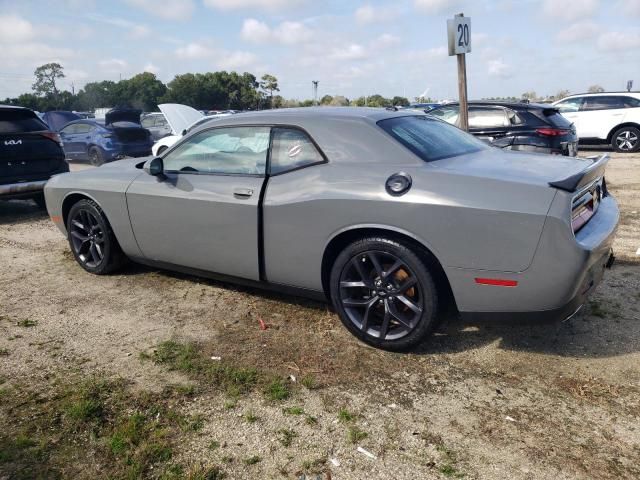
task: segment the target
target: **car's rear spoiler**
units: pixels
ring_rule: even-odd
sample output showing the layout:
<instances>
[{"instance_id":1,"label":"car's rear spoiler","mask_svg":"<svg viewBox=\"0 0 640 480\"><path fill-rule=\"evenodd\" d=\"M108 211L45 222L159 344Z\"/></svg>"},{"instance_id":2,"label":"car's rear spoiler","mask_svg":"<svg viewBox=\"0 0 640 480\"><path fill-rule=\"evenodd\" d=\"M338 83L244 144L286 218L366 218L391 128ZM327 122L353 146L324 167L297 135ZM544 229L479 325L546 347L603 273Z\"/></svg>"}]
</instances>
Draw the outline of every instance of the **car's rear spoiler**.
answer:
<instances>
[{"instance_id":1,"label":"car's rear spoiler","mask_svg":"<svg viewBox=\"0 0 640 480\"><path fill-rule=\"evenodd\" d=\"M573 193L581 187L590 183L603 176L605 171L606 166L610 159L609 153L605 153L599 156L586 157L589 159L593 159L595 161L582 171L567 178L549 183L550 186Z\"/></svg>"}]
</instances>

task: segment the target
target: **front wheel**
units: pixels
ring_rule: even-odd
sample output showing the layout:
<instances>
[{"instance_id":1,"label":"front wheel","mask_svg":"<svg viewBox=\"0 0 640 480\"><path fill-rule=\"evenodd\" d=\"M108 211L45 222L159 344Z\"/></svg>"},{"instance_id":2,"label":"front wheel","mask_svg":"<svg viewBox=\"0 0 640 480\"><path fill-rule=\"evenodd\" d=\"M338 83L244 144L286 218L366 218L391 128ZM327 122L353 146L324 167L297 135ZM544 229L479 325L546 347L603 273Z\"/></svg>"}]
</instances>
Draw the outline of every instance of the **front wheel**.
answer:
<instances>
[{"instance_id":1,"label":"front wheel","mask_svg":"<svg viewBox=\"0 0 640 480\"><path fill-rule=\"evenodd\" d=\"M614 150L618 152L623 152L628 153L640 150L640 129L630 126L619 128L613 135L611 144Z\"/></svg>"},{"instance_id":2,"label":"front wheel","mask_svg":"<svg viewBox=\"0 0 640 480\"><path fill-rule=\"evenodd\" d=\"M384 349L396 351L406 350L419 344L435 327L438 308L438 297L433 277L424 261L409 245L387 238L365 238L348 245L338 256L331 271L330 284L332 302L346 328L357 337L368 344Z\"/></svg>"},{"instance_id":3,"label":"front wheel","mask_svg":"<svg viewBox=\"0 0 640 480\"><path fill-rule=\"evenodd\" d=\"M89 151L89 158L91 165L98 167L104 164L104 156L102 152L99 148L96 147L92 147Z\"/></svg>"},{"instance_id":4,"label":"front wheel","mask_svg":"<svg viewBox=\"0 0 640 480\"><path fill-rule=\"evenodd\" d=\"M79 201L71 207L67 221L68 240L73 254L77 262L88 272L100 275L110 273L118 269L125 263L126 259L104 214L99 206L91 200L85 199Z\"/></svg>"}]
</instances>

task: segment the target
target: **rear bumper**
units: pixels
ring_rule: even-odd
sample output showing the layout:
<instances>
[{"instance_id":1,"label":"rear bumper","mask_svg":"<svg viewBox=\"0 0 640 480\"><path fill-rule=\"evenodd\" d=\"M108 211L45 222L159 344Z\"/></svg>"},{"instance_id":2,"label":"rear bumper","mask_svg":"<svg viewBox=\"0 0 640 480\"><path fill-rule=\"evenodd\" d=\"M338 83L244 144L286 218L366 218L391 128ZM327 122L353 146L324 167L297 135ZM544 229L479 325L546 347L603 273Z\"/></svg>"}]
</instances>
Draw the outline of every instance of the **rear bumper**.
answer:
<instances>
[{"instance_id":1,"label":"rear bumper","mask_svg":"<svg viewBox=\"0 0 640 480\"><path fill-rule=\"evenodd\" d=\"M121 145L116 145L111 149L104 149L105 157L105 161L110 161L119 160L128 157L143 157L151 155L151 144L125 145L119 144Z\"/></svg>"},{"instance_id":2,"label":"rear bumper","mask_svg":"<svg viewBox=\"0 0 640 480\"><path fill-rule=\"evenodd\" d=\"M13 198L22 198L37 194L42 192L48 180L39 180L37 181L32 181L7 184L0 184L0 197L4 199Z\"/></svg>"}]
</instances>

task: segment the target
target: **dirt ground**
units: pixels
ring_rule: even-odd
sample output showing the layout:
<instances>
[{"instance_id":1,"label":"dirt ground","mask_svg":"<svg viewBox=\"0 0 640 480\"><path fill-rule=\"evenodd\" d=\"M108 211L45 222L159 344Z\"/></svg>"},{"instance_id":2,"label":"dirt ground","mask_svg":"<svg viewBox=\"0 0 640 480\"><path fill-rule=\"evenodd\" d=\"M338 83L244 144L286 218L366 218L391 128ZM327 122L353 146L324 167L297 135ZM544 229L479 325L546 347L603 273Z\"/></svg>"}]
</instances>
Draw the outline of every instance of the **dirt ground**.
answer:
<instances>
[{"instance_id":1,"label":"dirt ground","mask_svg":"<svg viewBox=\"0 0 640 480\"><path fill-rule=\"evenodd\" d=\"M264 479L268 478L347 479L509 478L513 479L640 478L640 155L613 155L606 178L621 207L621 224L615 247L618 260L585 309L569 321L553 323L465 323L456 318L447 319L428 342L410 354L395 354L368 348L351 337L326 305L132 265L119 275L96 278L77 266L64 239L45 214L28 201L0 201L0 479L27 478L42 466L41 478L100 478L127 477ZM73 388L87 378L121 379L135 399L121 410L128 420L142 408L142 393L187 418L196 419L191 428L162 430L162 439L172 450L151 457L140 471L128 471L142 441L129 435L127 451L116 442L121 422L93 409L79 415L66 406L56 413L42 410L75 393L55 394L64 384ZM194 352L173 358L158 349L170 339L177 350L193 343ZM216 364L253 369L264 384ZM92 423L68 423L73 416L92 419ZM230 383L259 387L229 389ZM120 461L126 470L111 470ZM112 404L104 399L100 412ZM97 396L107 399L108 387ZM159 409L152 421L161 422Z\"/></svg>"}]
</instances>

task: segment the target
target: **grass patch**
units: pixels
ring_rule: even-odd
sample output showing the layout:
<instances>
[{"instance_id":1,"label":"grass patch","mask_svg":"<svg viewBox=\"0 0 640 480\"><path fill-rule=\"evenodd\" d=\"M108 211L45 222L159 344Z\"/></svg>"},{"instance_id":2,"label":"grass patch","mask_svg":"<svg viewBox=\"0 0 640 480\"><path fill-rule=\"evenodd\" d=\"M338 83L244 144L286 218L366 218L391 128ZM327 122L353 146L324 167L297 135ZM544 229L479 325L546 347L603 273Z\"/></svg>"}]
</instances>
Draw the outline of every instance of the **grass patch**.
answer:
<instances>
[{"instance_id":1,"label":"grass patch","mask_svg":"<svg viewBox=\"0 0 640 480\"><path fill-rule=\"evenodd\" d=\"M9 354L9 350L6 348L0 348L0 356L8 356Z\"/></svg>"},{"instance_id":2,"label":"grass patch","mask_svg":"<svg viewBox=\"0 0 640 480\"><path fill-rule=\"evenodd\" d=\"M256 422L258 419L258 418L251 410L244 415L244 417L247 422L248 423L252 424Z\"/></svg>"},{"instance_id":3,"label":"grass patch","mask_svg":"<svg viewBox=\"0 0 640 480\"><path fill-rule=\"evenodd\" d=\"M323 473L325 469L326 459L322 458L318 458L316 459L303 461L301 465L303 472L311 474L319 474Z\"/></svg>"},{"instance_id":4,"label":"grass patch","mask_svg":"<svg viewBox=\"0 0 640 480\"><path fill-rule=\"evenodd\" d=\"M11 396L0 401L0 411L8 420L0 431L0 470L10 478L19 480L37 478L121 478L126 479L149 478L223 478L191 476L176 473L179 466L169 464L178 438L183 441L185 432L193 432L202 429L204 420L202 416L181 414L175 406L184 397L166 392L158 393L132 392L123 380L92 379L74 382L66 378L64 384L54 384L35 390L29 390L15 386ZM91 458L91 462L78 462L79 458ZM29 422L20 422L20 418L29 418Z\"/></svg>"},{"instance_id":5,"label":"grass patch","mask_svg":"<svg viewBox=\"0 0 640 480\"><path fill-rule=\"evenodd\" d=\"M254 455L243 460L243 464L244 463L247 465L254 465L262 461L262 459L260 456Z\"/></svg>"},{"instance_id":6,"label":"grass patch","mask_svg":"<svg viewBox=\"0 0 640 480\"><path fill-rule=\"evenodd\" d=\"M291 407L283 408L283 413L287 415L302 415L305 413L303 408L298 406L295 406Z\"/></svg>"},{"instance_id":7,"label":"grass patch","mask_svg":"<svg viewBox=\"0 0 640 480\"><path fill-rule=\"evenodd\" d=\"M341 422L346 423L353 421L355 419L356 415L350 412L345 408L344 407L339 409L338 414L338 418Z\"/></svg>"},{"instance_id":8,"label":"grass patch","mask_svg":"<svg viewBox=\"0 0 640 480\"><path fill-rule=\"evenodd\" d=\"M368 437L368 433L362 430L356 426L349 426L347 433L347 438L350 443L356 444Z\"/></svg>"},{"instance_id":9,"label":"grass patch","mask_svg":"<svg viewBox=\"0 0 640 480\"><path fill-rule=\"evenodd\" d=\"M283 428L278 431L278 439L284 447L288 447L292 444L294 439L298 436L296 432L291 429Z\"/></svg>"},{"instance_id":10,"label":"grass patch","mask_svg":"<svg viewBox=\"0 0 640 480\"><path fill-rule=\"evenodd\" d=\"M319 385L318 385L314 376L310 374L307 374L301 378L300 383L306 388L310 390L313 390L319 388Z\"/></svg>"},{"instance_id":11,"label":"grass patch","mask_svg":"<svg viewBox=\"0 0 640 480\"><path fill-rule=\"evenodd\" d=\"M28 328L37 326L37 321L28 319L24 319L17 322L16 321L16 325L20 327Z\"/></svg>"},{"instance_id":12,"label":"grass patch","mask_svg":"<svg viewBox=\"0 0 640 480\"><path fill-rule=\"evenodd\" d=\"M275 378L267 384L264 390L264 394L267 399L271 401L280 401L288 399L290 397L291 393L288 386L282 378Z\"/></svg>"},{"instance_id":13,"label":"grass patch","mask_svg":"<svg viewBox=\"0 0 640 480\"><path fill-rule=\"evenodd\" d=\"M305 423L308 425L313 426L318 424L318 420L316 417L309 415L308 414L305 418Z\"/></svg>"}]
</instances>

